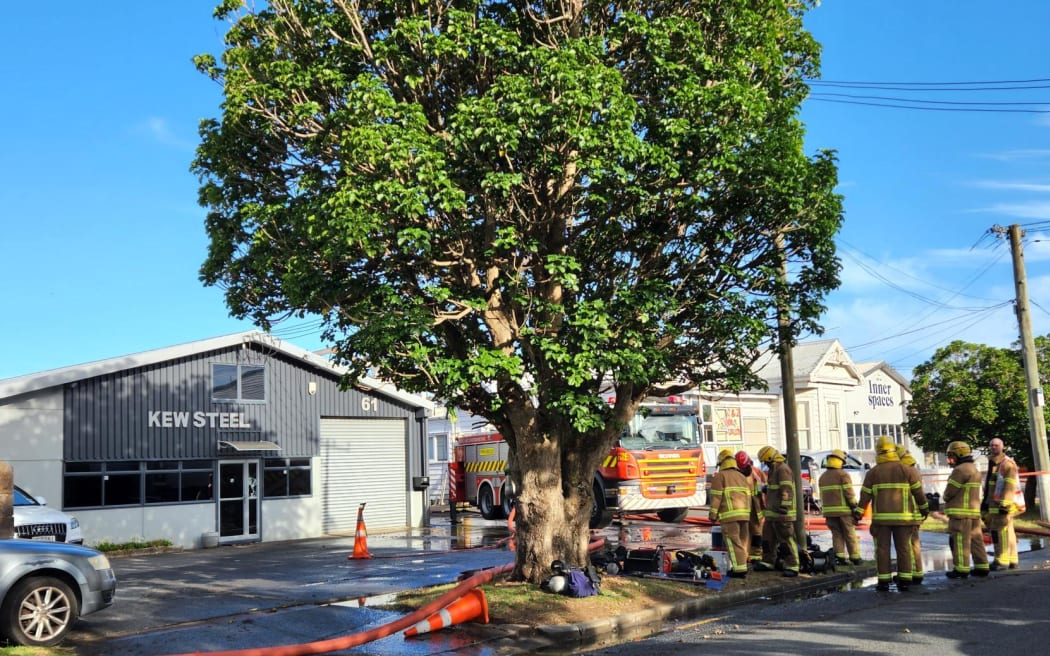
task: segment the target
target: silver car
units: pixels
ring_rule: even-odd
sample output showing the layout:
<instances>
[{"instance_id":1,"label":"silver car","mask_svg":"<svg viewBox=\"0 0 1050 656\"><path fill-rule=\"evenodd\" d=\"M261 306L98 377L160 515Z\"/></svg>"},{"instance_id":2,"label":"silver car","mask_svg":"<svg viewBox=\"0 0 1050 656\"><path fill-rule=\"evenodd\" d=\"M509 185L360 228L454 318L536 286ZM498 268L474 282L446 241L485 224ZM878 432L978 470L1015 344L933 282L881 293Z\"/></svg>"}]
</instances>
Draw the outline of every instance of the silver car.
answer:
<instances>
[{"instance_id":1,"label":"silver car","mask_svg":"<svg viewBox=\"0 0 1050 656\"><path fill-rule=\"evenodd\" d=\"M116 579L108 558L97 550L77 545L20 539L0 539L0 633L13 643L29 646L51 646L60 642L79 617L102 610L113 603L116 587Z\"/></svg>"}]
</instances>

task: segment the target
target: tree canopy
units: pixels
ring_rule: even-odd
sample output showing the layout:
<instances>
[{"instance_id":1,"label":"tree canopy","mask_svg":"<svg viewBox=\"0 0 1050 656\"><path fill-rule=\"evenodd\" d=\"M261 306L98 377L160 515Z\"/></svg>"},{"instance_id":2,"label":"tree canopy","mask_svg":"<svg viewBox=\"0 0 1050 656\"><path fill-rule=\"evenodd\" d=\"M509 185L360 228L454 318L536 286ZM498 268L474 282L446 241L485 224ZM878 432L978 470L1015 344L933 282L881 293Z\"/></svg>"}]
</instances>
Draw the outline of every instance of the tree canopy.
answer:
<instances>
[{"instance_id":1,"label":"tree canopy","mask_svg":"<svg viewBox=\"0 0 1050 656\"><path fill-rule=\"evenodd\" d=\"M204 121L195 165L211 244L200 274L206 284L224 286L230 311L267 329L283 317L317 315L351 382L369 371L410 391L425 391L493 422L508 440L519 481L519 574L535 579L554 554L576 561L585 547L591 476L599 458L652 387L665 382L733 390L755 383L750 364L776 338L776 299L791 307L794 335L819 332L824 296L839 283L833 238L843 219L833 153L805 154L798 110L818 69L819 46L801 26L811 0L711 0L699 2L609 2L272 0L256 11L229 0L215 14L231 23L222 56L198 55L196 66L223 86L222 117ZM616 404L606 406L598 395L604 380L613 382ZM777 276L784 258L791 276Z\"/></svg>"},{"instance_id":2,"label":"tree canopy","mask_svg":"<svg viewBox=\"0 0 1050 656\"><path fill-rule=\"evenodd\" d=\"M930 360L915 368L911 385L912 399L908 408L905 429L925 451L943 453L950 441L961 440L976 448L985 448L990 440L997 437L1003 440L1007 452L1023 466L1032 467L1034 461L1029 426L1027 390L1020 348L1001 348L956 341L936 351ZM1045 372L1050 364L1050 335L1035 339L1039 369Z\"/></svg>"}]
</instances>

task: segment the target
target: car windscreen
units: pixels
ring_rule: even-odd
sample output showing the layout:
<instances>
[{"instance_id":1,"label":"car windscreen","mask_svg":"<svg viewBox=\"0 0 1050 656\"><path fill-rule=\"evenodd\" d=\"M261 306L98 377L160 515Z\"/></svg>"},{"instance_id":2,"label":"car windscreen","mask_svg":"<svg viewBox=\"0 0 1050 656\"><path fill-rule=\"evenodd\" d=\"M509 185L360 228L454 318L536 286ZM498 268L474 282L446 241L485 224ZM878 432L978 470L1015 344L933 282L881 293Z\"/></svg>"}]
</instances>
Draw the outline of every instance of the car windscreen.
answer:
<instances>
[{"instance_id":1,"label":"car windscreen","mask_svg":"<svg viewBox=\"0 0 1050 656\"><path fill-rule=\"evenodd\" d=\"M700 445L696 416L685 414L661 415L652 414L646 417L636 416L619 440L622 447L629 449L651 449L696 447Z\"/></svg>"},{"instance_id":2,"label":"car windscreen","mask_svg":"<svg viewBox=\"0 0 1050 656\"><path fill-rule=\"evenodd\" d=\"M37 501L19 488L15 486L14 491L14 495L13 506L32 506L39 505Z\"/></svg>"}]
</instances>

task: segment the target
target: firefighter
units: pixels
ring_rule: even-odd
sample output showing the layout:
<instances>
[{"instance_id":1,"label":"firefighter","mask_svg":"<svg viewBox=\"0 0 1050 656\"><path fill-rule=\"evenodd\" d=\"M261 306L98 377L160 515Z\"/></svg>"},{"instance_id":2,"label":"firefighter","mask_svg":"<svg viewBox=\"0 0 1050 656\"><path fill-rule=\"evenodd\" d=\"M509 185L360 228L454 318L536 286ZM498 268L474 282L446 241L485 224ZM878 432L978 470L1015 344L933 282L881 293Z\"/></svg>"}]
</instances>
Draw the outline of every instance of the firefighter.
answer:
<instances>
[{"instance_id":1,"label":"firefighter","mask_svg":"<svg viewBox=\"0 0 1050 656\"><path fill-rule=\"evenodd\" d=\"M899 591L908 591L913 569L913 554L910 540L914 515L907 497L912 498L923 520L928 514L928 503L924 494L920 475L914 467L907 467L900 462L894 441L889 436L879 436L876 441L876 465L867 472L862 486L858 508L853 511L854 518L859 520L868 504L872 506L870 533L873 539L876 557L877 581L876 590L881 592L888 591L891 579L895 582ZM890 554L891 540L896 552L897 576L893 577Z\"/></svg>"},{"instance_id":2,"label":"firefighter","mask_svg":"<svg viewBox=\"0 0 1050 656\"><path fill-rule=\"evenodd\" d=\"M949 541L954 567L945 574L952 579L966 579L971 573L975 576L984 577L989 575L989 566L981 525L981 474L975 464L970 446L962 441L952 441L947 448L948 462L953 468L942 496L948 521Z\"/></svg>"},{"instance_id":3,"label":"firefighter","mask_svg":"<svg viewBox=\"0 0 1050 656\"><path fill-rule=\"evenodd\" d=\"M771 446L763 446L758 453L758 460L768 468L765 496L762 560L753 566L756 571L774 571L778 554L783 553L784 577L797 577L799 573L798 547L794 534L794 523L796 519L796 495L793 470L786 464L784 456Z\"/></svg>"},{"instance_id":4,"label":"firefighter","mask_svg":"<svg viewBox=\"0 0 1050 656\"><path fill-rule=\"evenodd\" d=\"M922 584L924 576L920 535L920 527L925 518L914 503L910 503L912 515L912 534L910 540L912 551L912 584ZM917 462L905 445L901 444L895 448L901 463L918 471ZM910 495L907 500L912 501Z\"/></svg>"},{"instance_id":5,"label":"firefighter","mask_svg":"<svg viewBox=\"0 0 1050 656\"><path fill-rule=\"evenodd\" d=\"M1008 568L1013 569L1018 568L1018 558L1017 543L1013 517L1017 510L1014 500L1019 481L1018 468L1015 462L1005 454L1003 440L994 437L989 444L988 470L986 475L984 498L981 509L994 546L995 559L990 565L991 571Z\"/></svg>"},{"instance_id":6,"label":"firefighter","mask_svg":"<svg viewBox=\"0 0 1050 656\"><path fill-rule=\"evenodd\" d=\"M753 562L760 562L762 554L762 542L764 499L762 489L766 481L765 473L759 467L755 467L751 458L745 451L741 450L734 455L740 470L748 479L751 486L752 500L749 521L750 544L749 553L749 560Z\"/></svg>"},{"instance_id":7,"label":"firefighter","mask_svg":"<svg viewBox=\"0 0 1050 656\"><path fill-rule=\"evenodd\" d=\"M749 522L753 494L751 482L739 469L735 455L730 449L722 449L718 454L718 471L712 478L710 490L709 519L718 522L722 529L723 536L726 541L730 566L729 577L745 578L748 567L748 553L750 541Z\"/></svg>"},{"instance_id":8,"label":"firefighter","mask_svg":"<svg viewBox=\"0 0 1050 656\"><path fill-rule=\"evenodd\" d=\"M851 477L843 469L847 456L845 452L835 449L827 456L827 470L819 477L818 485L820 492L822 512L828 528L831 533L833 549L838 562L844 564L848 561L855 565L861 564L860 548L856 528L856 521L853 516L853 510L857 508L857 500Z\"/></svg>"}]
</instances>

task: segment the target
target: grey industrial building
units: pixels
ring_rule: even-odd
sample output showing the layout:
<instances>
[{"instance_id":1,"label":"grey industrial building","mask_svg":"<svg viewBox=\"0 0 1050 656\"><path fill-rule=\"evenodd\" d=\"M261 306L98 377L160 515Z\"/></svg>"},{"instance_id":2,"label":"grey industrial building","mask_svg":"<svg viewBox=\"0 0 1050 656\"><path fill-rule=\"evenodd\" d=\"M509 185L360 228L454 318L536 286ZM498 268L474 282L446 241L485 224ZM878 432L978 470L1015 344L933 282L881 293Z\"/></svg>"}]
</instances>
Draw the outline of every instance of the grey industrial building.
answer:
<instances>
[{"instance_id":1,"label":"grey industrial building","mask_svg":"<svg viewBox=\"0 0 1050 656\"><path fill-rule=\"evenodd\" d=\"M354 532L359 505L363 503L369 530L428 524L426 425L432 403L369 380L350 390L340 390L341 370L319 355L260 332L247 332L18 377L0 380L0 458L13 464L16 484L80 519L87 544L163 539L188 548L211 544L294 539Z\"/></svg>"}]
</instances>

